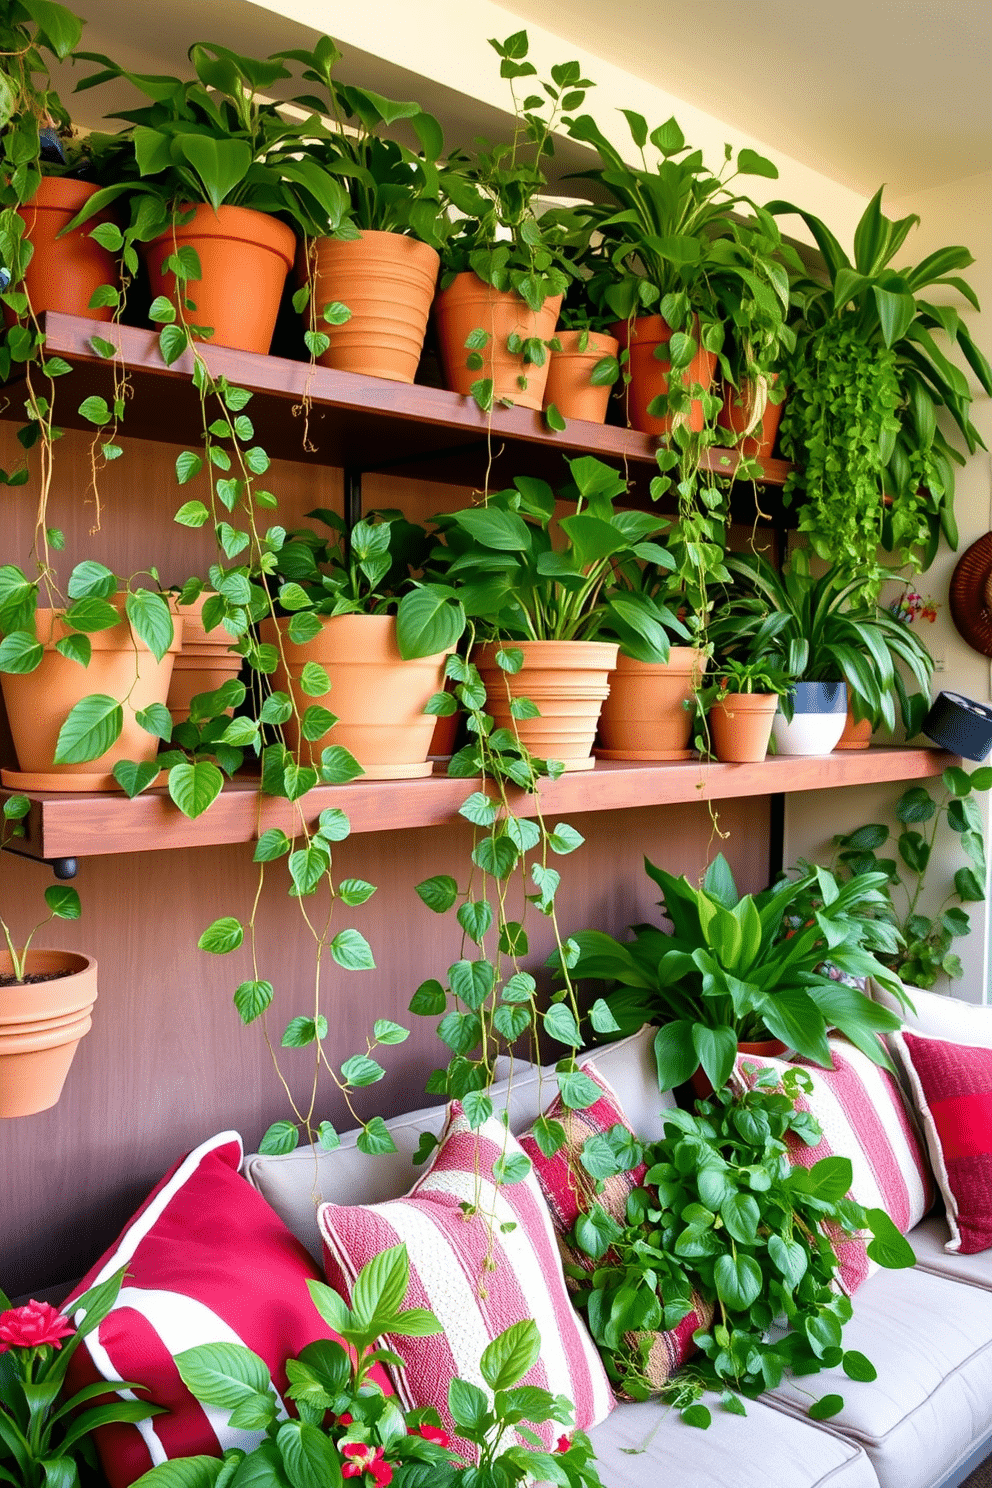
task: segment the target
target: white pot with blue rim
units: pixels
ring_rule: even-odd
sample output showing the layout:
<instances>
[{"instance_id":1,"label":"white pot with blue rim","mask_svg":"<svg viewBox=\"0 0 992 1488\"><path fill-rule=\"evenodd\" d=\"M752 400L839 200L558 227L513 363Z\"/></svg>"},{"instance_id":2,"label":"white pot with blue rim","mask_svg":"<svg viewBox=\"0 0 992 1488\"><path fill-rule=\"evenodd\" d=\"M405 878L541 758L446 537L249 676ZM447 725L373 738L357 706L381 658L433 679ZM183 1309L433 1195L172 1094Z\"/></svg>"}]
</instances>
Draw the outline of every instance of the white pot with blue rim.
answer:
<instances>
[{"instance_id":1,"label":"white pot with blue rim","mask_svg":"<svg viewBox=\"0 0 992 1488\"><path fill-rule=\"evenodd\" d=\"M823 756L831 753L839 741L845 725L847 709L847 688L844 682L813 682L797 683L789 695L793 709L792 721L788 721L780 706L773 723L773 738L777 755L804 756Z\"/></svg>"}]
</instances>

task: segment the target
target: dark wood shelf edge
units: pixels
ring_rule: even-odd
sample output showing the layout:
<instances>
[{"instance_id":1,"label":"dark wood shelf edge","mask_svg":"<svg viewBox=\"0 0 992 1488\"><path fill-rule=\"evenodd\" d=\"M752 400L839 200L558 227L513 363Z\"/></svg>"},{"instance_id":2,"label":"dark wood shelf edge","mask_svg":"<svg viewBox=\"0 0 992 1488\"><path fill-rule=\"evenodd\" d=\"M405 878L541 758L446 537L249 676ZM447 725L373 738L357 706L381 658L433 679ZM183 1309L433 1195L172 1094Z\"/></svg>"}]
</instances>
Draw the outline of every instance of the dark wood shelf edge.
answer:
<instances>
[{"instance_id":1,"label":"dark wood shelf edge","mask_svg":"<svg viewBox=\"0 0 992 1488\"><path fill-rule=\"evenodd\" d=\"M598 761L594 771L565 773L558 781L542 781L539 794L540 808L547 816L638 808L932 778L959 759L936 749L900 747L838 753L822 758L770 758L759 764L686 763L638 764ZM130 800L118 794L28 793L32 804L19 850L40 860L252 842L269 827L300 830L300 808L280 799L259 796L253 781L238 780L229 784L207 812L193 822L183 817L163 790L154 790ZM314 823L322 810L335 805L348 815L354 833L442 826L458 821L458 808L480 782L437 774L424 780L382 782L358 781L345 786L319 786L301 803L307 825ZM536 815L538 803L524 792L515 792L511 808L522 817ZM15 792L3 790L0 800Z\"/></svg>"}]
</instances>

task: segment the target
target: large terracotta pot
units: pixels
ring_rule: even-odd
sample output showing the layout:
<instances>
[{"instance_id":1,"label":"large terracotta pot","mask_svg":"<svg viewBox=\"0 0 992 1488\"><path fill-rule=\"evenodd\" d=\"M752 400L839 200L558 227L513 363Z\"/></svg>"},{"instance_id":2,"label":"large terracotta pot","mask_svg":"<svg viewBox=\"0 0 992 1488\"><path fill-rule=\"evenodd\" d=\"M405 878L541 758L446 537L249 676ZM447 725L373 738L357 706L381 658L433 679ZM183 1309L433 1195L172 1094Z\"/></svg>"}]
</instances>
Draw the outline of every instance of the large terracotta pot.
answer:
<instances>
[{"instance_id":1,"label":"large terracotta pot","mask_svg":"<svg viewBox=\"0 0 992 1488\"><path fill-rule=\"evenodd\" d=\"M515 333L523 339L549 340L553 337L562 296L547 298L541 310L535 314L515 292L494 290L470 271L457 275L451 285L437 295L434 306L440 354L447 389L469 396L472 384L480 379L493 378L495 403L507 398L516 405L538 411L542 410L549 363L547 359L543 366L524 363L521 355L507 351L507 339ZM473 371L466 365L470 353L465 344L472 332L481 329L490 337L479 353L484 365ZM527 386L519 386L522 377Z\"/></svg>"},{"instance_id":2,"label":"large terracotta pot","mask_svg":"<svg viewBox=\"0 0 992 1488\"><path fill-rule=\"evenodd\" d=\"M234 639L222 625L208 632L204 629L201 616L204 604L212 595L206 591L189 605L173 605L174 613L182 618L182 650L175 656L167 703L175 724L188 720L193 697L199 694L215 691L227 682L238 677L243 661L242 655L230 649L235 644Z\"/></svg>"},{"instance_id":3,"label":"large terracotta pot","mask_svg":"<svg viewBox=\"0 0 992 1488\"><path fill-rule=\"evenodd\" d=\"M768 458L772 456L784 405L768 401L767 393L751 380L746 380L739 391L726 382L723 386L723 404L717 419L718 425L735 435L735 443L746 457Z\"/></svg>"},{"instance_id":4,"label":"large terracotta pot","mask_svg":"<svg viewBox=\"0 0 992 1488\"><path fill-rule=\"evenodd\" d=\"M91 298L100 285L119 286L119 274L114 256L90 236L97 224L110 219L104 213L63 237L58 236L98 189L95 185L65 177L44 177L35 196L17 211L25 224L25 237L35 249L26 270L24 283L35 315L54 310L104 322L110 321L114 312L110 306L89 307ZM8 325L14 318L4 307Z\"/></svg>"},{"instance_id":5,"label":"large terracotta pot","mask_svg":"<svg viewBox=\"0 0 992 1488\"><path fill-rule=\"evenodd\" d=\"M671 647L668 662L655 663L639 661L621 654L610 677L610 693L603 705L599 729L600 747L597 752L601 757L622 760L680 760L689 758L694 713L686 706L698 690L708 661L703 653L693 647Z\"/></svg>"},{"instance_id":6,"label":"large terracotta pot","mask_svg":"<svg viewBox=\"0 0 992 1488\"><path fill-rule=\"evenodd\" d=\"M497 727L515 731L523 744L538 758L562 761L567 772L591 769L595 763L591 753L602 704L609 694L609 674L616 664L618 645L591 641L514 641L484 644L473 656L487 690L487 707ZM521 649L525 658L518 674L504 672L495 661L498 649ZM538 717L516 720L509 711L512 698L527 697L541 710Z\"/></svg>"},{"instance_id":7,"label":"large terracotta pot","mask_svg":"<svg viewBox=\"0 0 992 1488\"><path fill-rule=\"evenodd\" d=\"M269 351L285 279L294 262L296 241L292 229L272 216L246 208L222 205L216 213L208 203L195 206L190 223L176 226L142 247L153 297L164 293L179 310L180 301L173 274L162 274L163 263L179 247L189 245L198 253L203 277L190 281L185 292L196 308L181 310L188 324L214 328L210 343L263 354Z\"/></svg>"},{"instance_id":8,"label":"large terracotta pot","mask_svg":"<svg viewBox=\"0 0 992 1488\"><path fill-rule=\"evenodd\" d=\"M790 723L780 711L776 716L773 725L773 735L778 755L820 757L830 754L838 743L845 726L847 711L847 688L843 682L799 682L792 690L794 713Z\"/></svg>"},{"instance_id":9,"label":"large terracotta pot","mask_svg":"<svg viewBox=\"0 0 992 1488\"><path fill-rule=\"evenodd\" d=\"M281 646L284 659L271 677L274 689L290 693L300 715L314 703L330 709L339 719L330 731L315 741L302 740L296 715L283 726L287 743L303 762L319 766L323 749L338 744L348 749L364 768L366 778L374 780L424 778L433 772L429 756L436 719L423 711L430 697L443 689L445 660L450 651L404 661L398 649L394 616L342 615L322 618L321 634L303 645L293 645L283 633L289 621L283 618L265 620L260 627L263 640ZM331 679L331 691L320 698L304 695L297 682L305 664L312 661L322 665Z\"/></svg>"},{"instance_id":10,"label":"large terracotta pot","mask_svg":"<svg viewBox=\"0 0 992 1488\"><path fill-rule=\"evenodd\" d=\"M2 673L0 683L19 768L0 772L3 785L25 790L98 791L119 789L111 771L118 760L151 761L157 756L159 739L138 725L135 714L155 703L166 704L175 658L182 644L182 621L174 618L173 644L160 662L125 620L109 629L90 634L91 660L85 667L56 651L56 643L69 633L59 613L50 609L37 610L36 632L45 652L36 670L23 674ZM73 707L86 696L99 694L111 697L123 704L124 722L120 737L103 755L81 764L54 764L58 733ZM123 612L123 596L112 602Z\"/></svg>"},{"instance_id":11,"label":"large terracotta pot","mask_svg":"<svg viewBox=\"0 0 992 1488\"><path fill-rule=\"evenodd\" d=\"M322 366L412 384L418 368L440 263L438 252L424 242L396 233L366 230L357 240L316 239L310 246L311 300L305 313L309 327L329 336L330 346L318 359ZM337 300L351 310L351 318L342 325L330 325L322 318L322 307Z\"/></svg>"},{"instance_id":12,"label":"large terracotta pot","mask_svg":"<svg viewBox=\"0 0 992 1488\"><path fill-rule=\"evenodd\" d=\"M668 392L671 363L664 354L656 355L657 350L668 347L673 330L659 314L613 324L612 329L622 348L629 348L630 355L628 369L630 377L628 412L632 427L638 431L658 436L671 432L674 418L670 415L656 417L647 411L653 399ZM680 374L687 385L698 384L708 390L713 380L717 359L715 354L707 351L700 345L692 361ZM700 432L705 424L700 399L692 399L689 426L693 432Z\"/></svg>"},{"instance_id":13,"label":"large terracotta pot","mask_svg":"<svg viewBox=\"0 0 992 1488\"><path fill-rule=\"evenodd\" d=\"M605 357L618 357L619 344L616 338L595 332L569 331L558 330L553 338L561 344L561 351L552 349L544 398L544 408L553 404L566 420L576 419L604 424L612 385L595 386L589 379L593 369ZM582 339L586 338L585 349L579 350Z\"/></svg>"},{"instance_id":14,"label":"large terracotta pot","mask_svg":"<svg viewBox=\"0 0 992 1488\"><path fill-rule=\"evenodd\" d=\"M751 763L763 761L766 755L778 701L776 694L740 694L728 693L724 698L718 699L710 710L708 716L714 750L720 761L737 763Z\"/></svg>"},{"instance_id":15,"label":"large terracotta pot","mask_svg":"<svg viewBox=\"0 0 992 1488\"><path fill-rule=\"evenodd\" d=\"M847 710L843 732L835 748L839 750L864 750L869 748L873 731L873 725L871 719L855 721L849 703Z\"/></svg>"},{"instance_id":16,"label":"large terracotta pot","mask_svg":"<svg viewBox=\"0 0 992 1488\"><path fill-rule=\"evenodd\" d=\"M94 959L70 952L31 949L27 954L27 974L52 974L52 980L0 985L0 1118L20 1117L47 1110L58 1102L79 1040L91 1029L91 1010L97 996L97 964ZM7 949L0 952L0 977L12 975L12 960Z\"/></svg>"}]
</instances>

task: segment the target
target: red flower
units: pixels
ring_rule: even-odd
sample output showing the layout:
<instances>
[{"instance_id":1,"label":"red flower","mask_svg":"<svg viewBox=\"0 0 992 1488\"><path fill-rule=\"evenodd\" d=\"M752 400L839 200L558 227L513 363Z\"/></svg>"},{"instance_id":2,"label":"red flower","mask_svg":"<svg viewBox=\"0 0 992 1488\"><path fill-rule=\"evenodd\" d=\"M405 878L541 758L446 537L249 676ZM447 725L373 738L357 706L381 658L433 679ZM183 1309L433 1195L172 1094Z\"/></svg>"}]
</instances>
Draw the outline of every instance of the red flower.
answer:
<instances>
[{"instance_id":1,"label":"red flower","mask_svg":"<svg viewBox=\"0 0 992 1488\"><path fill-rule=\"evenodd\" d=\"M344 1443L340 1448L342 1455L348 1459L342 1466L342 1478L359 1477L364 1472L368 1472L375 1484L383 1488L391 1482L393 1474L392 1468L384 1459L384 1448L361 1442Z\"/></svg>"},{"instance_id":2,"label":"red flower","mask_svg":"<svg viewBox=\"0 0 992 1488\"><path fill-rule=\"evenodd\" d=\"M430 1442L435 1443L446 1450L450 1444L450 1437L448 1432L442 1428L436 1427L427 1422L419 1426L409 1428L409 1434L415 1434Z\"/></svg>"},{"instance_id":3,"label":"red flower","mask_svg":"<svg viewBox=\"0 0 992 1488\"><path fill-rule=\"evenodd\" d=\"M34 1348L50 1344L60 1349L62 1339L73 1335L73 1329L64 1315L48 1303L31 1300L28 1304L0 1313L0 1353L12 1347Z\"/></svg>"},{"instance_id":4,"label":"red flower","mask_svg":"<svg viewBox=\"0 0 992 1488\"><path fill-rule=\"evenodd\" d=\"M555 1449L555 1453L565 1453L572 1447L572 1441L570 1435L566 1434L562 1434L558 1439Z\"/></svg>"}]
</instances>

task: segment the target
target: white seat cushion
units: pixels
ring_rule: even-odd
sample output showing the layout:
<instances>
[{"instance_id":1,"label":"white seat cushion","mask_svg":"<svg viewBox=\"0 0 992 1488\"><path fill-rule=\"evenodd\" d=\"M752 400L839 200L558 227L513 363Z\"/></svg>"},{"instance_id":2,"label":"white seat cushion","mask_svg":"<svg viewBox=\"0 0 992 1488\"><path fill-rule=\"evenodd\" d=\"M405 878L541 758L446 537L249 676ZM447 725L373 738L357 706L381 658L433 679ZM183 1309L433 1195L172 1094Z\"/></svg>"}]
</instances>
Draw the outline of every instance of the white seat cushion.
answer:
<instances>
[{"instance_id":1,"label":"white seat cushion","mask_svg":"<svg viewBox=\"0 0 992 1488\"><path fill-rule=\"evenodd\" d=\"M917 1268L971 1285L992 1290L992 1249L972 1254L956 1254L947 1252L944 1248L951 1234L946 1215L936 1214L925 1219L907 1236L917 1256Z\"/></svg>"}]
</instances>

